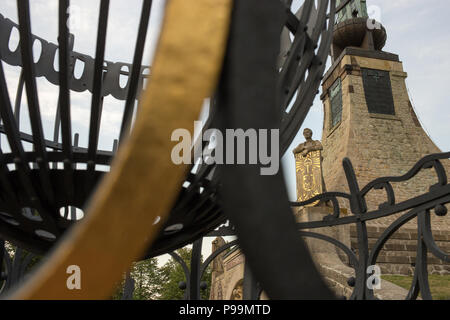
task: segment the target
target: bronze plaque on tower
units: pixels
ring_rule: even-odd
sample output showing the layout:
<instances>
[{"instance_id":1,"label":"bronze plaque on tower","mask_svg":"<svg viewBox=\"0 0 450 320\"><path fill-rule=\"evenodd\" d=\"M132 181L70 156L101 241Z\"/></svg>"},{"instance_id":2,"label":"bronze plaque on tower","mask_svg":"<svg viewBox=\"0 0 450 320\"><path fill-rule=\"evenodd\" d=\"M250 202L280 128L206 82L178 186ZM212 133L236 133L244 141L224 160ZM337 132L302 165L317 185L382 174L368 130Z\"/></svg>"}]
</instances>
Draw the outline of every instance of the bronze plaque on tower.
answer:
<instances>
[{"instance_id":1,"label":"bronze plaque on tower","mask_svg":"<svg viewBox=\"0 0 450 320\"><path fill-rule=\"evenodd\" d=\"M394 103L392 90L389 71L361 68L363 82L366 101L369 112L370 113L391 115L395 115Z\"/></svg>"}]
</instances>

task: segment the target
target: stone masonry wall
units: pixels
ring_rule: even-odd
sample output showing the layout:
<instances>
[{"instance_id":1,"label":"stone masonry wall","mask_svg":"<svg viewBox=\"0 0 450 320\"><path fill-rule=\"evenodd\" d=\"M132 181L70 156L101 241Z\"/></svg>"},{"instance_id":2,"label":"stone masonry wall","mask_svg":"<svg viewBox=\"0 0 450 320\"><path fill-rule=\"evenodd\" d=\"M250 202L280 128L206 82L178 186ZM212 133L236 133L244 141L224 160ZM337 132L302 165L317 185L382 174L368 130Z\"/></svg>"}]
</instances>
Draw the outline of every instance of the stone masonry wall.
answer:
<instances>
[{"instance_id":1,"label":"stone masonry wall","mask_svg":"<svg viewBox=\"0 0 450 320\"><path fill-rule=\"evenodd\" d=\"M342 122L334 128L330 128L330 104L329 97L325 95L324 108L324 127L322 141L324 147L323 158L324 156L323 169L327 191L340 191L349 192L342 166L342 159L347 156L352 162L361 188L374 179L385 176L402 176L419 160L425 155L441 152L423 130L411 105L407 92L405 81L407 74L403 71L402 62L391 61L355 56L345 56L340 63L324 83L324 92L340 76L342 83L343 105ZM360 67L389 71L396 115L369 114L367 107ZM425 170L413 179L405 183L393 184L397 203L426 192L430 186L438 182L433 170ZM370 192L366 198L369 211L377 209L379 205L387 200L384 190ZM432 213L433 230L450 230L450 217L437 217ZM369 225L387 225L394 221L398 215L369 222ZM415 229L416 221L410 221L407 227ZM450 166L447 160L444 165L448 174ZM343 203L344 207L348 208L348 203Z\"/></svg>"}]
</instances>

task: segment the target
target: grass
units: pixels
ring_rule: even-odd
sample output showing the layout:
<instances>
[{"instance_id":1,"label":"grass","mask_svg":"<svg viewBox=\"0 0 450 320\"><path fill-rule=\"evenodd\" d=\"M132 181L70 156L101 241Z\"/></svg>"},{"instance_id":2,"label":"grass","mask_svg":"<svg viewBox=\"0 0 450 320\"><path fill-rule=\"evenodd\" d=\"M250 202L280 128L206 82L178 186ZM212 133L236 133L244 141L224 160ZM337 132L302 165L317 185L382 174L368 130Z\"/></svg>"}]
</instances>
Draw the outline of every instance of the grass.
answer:
<instances>
[{"instance_id":1,"label":"grass","mask_svg":"<svg viewBox=\"0 0 450 320\"><path fill-rule=\"evenodd\" d=\"M429 284L432 296L434 300L450 300L450 275L429 275ZM393 283L409 291L413 278L412 276L390 275L383 275L382 278L383 279Z\"/></svg>"}]
</instances>

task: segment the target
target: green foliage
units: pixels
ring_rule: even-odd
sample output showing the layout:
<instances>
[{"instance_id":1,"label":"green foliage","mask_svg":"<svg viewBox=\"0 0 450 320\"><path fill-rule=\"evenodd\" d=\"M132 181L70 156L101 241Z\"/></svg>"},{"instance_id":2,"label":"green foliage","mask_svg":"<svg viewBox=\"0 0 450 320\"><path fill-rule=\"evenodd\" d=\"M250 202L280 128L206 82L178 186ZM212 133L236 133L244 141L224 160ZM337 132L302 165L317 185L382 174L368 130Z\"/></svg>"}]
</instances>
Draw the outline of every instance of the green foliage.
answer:
<instances>
[{"instance_id":1,"label":"green foliage","mask_svg":"<svg viewBox=\"0 0 450 320\"><path fill-rule=\"evenodd\" d=\"M19 259L23 261L28 255L31 255L32 257L30 261L27 265L25 271L27 273L31 271L35 266L39 264L42 259L42 256L39 256L31 253L26 250L22 249L18 249L17 247L6 241L5 241L4 245L4 249L6 253L10 256L11 260L17 259L16 254L20 253Z\"/></svg>"},{"instance_id":2,"label":"green foliage","mask_svg":"<svg viewBox=\"0 0 450 320\"><path fill-rule=\"evenodd\" d=\"M158 298L161 288L162 284L156 258L152 258L134 264L133 271L132 269L131 276L135 282L135 288L133 296L133 299L138 300L152 300Z\"/></svg>"},{"instance_id":3,"label":"green foliage","mask_svg":"<svg viewBox=\"0 0 450 320\"><path fill-rule=\"evenodd\" d=\"M186 280L183 270L182 266L172 258L164 265L160 268L161 276L165 284L160 293L160 300L180 300L184 298L185 291L179 288L179 283ZM187 248L181 248L175 252L185 261L190 268L191 250Z\"/></svg>"},{"instance_id":4,"label":"green foliage","mask_svg":"<svg viewBox=\"0 0 450 320\"><path fill-rule=\"evenodd\" d=\"M179 285L180 282L186 282L186 278L182 266L172 258L160 269L163 282L163 285L161 289L160 296L160 300L179 300L184 299L185 290L180 290ZM211 284L211 271L208 266L201 280L206 282L207 286L206 290L201 290L201 298L205 300L209 299L209 296ZM182 248L176 251L176 252L186 263L189 269L192 253L192 249L188 248Z\"/></svg>"},{"instance_id":5,"label":"green foliage","mask_svg":"<svg viewBox=\"0 0 450 320\"><path fill-rule=\"evenodd\" d=\"M172 258L159 268L157 258L153 258L133 264L131 271L131 275L135 282L135 288L133 298L135 300L148 300L152 299L167 300L180 300L184 299L185 291L179 288L180 282L186 282L186 278L182 266ZM201 281L206 281L207 288L201 291L201 298L207 300L209 296L211 284L211 271L208 266ZM192 249L184 247L175 252L186 262L189 269L192 252ZM124 277L111 299L121 299L125 282L125 277Z\"/></svg>"},{"instance_id":6,"label":"green foliage","mask_svg":"<svg viewBox=\"0 0 450 320\"><path fill-rule=\"evenodd\" d=\"M450 275L429 275L428 278L430 289L433 299L438 300L450 300ZM407 290L409 290L411 286L413 278L412 276L394 275L383 275L382 278L383 279L393 283Z\"/></svg>"},{"instance_id":7,"label":"green foliage","mask_svg":"<svg viewBox=\"0 0 450 320\"><path fill-rule=\"evenodd\" d=\"M159 268L157 258L152 258L140 262L134 263L130 271L130 274L134 281L134 285L133 300L153 300L157 299L164 300L177 300L184 299L185 291L179 288L180 282L186 282L186 278L182 266L172 258ZM201 291L201 298L205 300L209 299L211 283L211 270L208 266L201 280L207 283L207 288ZM179 256L183 259L189 268L193 249L185 247L176 251ZM110 298L114 300L118 300L122 299L125 282L125 274L122 281L118 284L114 294ZM42 257L34 255L26 270L28 272L41 261ZM13 259L17 248L6 242L5 249ZM23 249L21 252L21 259L25 258L29 253Z\"/></svg>"},{"instance_id":8,"label":"green foliage","mask_svg":"<svg viewBox=\"0 0 450 320\"><path fill-rule=\"evenodd\" d=\"M149 259L134 263L130 271L130 274L134 281L134 285L133 300L151 300L158 299L161 288L162 281L161 283L160 271L158 267L158 262L156 258ZM119 300L122 298L125 284L126 276L124 275L123 279L118 285L116 290L111 299L115 300Z\"/></svg>"},{"instance_id":9,"label":"green foliage","mask_svg":"<svg viewBox=\"0 0 450 320\"><path fill-rule=\"evenodd\" d=\"M25 274L29 274L42 259L42 257L33 254L23 249L19 249L15 246L9 242L3 240L3 243L0 243L3 247L3 254L9 256L11 264L17 263L21 264L26 263L25 270L24 269ZM6 272L6 263L3 259L3 263L0 267L0 272ZM4 285L7 279L0 279L0 290ZM4 259L6 257L1 257Z\"/></svg>"},{"instance_id":10,"label":"green foliage","mask_svg":"<svg viewBox=\"0 0 450 320\"><path fill-rule=\"evenodd\" d=\"M110 298L112 300L121 300L121 298L123 294L124 285L125 281L125 278L123 278L121 282L116 285L116 288L114 292Z\"/></svg>"}]
</instances>

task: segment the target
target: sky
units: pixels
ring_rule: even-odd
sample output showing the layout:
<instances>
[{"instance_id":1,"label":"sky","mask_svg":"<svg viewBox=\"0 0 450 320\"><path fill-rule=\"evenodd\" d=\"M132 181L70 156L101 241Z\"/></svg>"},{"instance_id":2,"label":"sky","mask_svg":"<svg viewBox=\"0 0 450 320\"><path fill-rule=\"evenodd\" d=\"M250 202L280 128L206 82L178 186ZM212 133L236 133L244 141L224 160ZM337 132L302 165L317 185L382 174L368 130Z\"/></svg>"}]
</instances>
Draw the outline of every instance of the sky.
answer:
<instances>
[{"instance_id":1,"label":"sky","mask_svg":"<svg viewBox=\"0 0 450 320\"><path fill-rule=\"evenodd\" d=\"M383 50L398 54L408 75L407 84L413 106L425 130L442 151L450 151L450 113L448 109L448 74L450 74L450 28L448 22L448 14L450 10L450 0L367 0L369 13L383 24L388 34L387 44ZM131 63L133 55L142 0L111 0L110 16L108 25L105 60ZM72 9L71 32L75 34L75 50L95 57L95 49L99 2L90 0L71 0ZM283 168L290 199L295 201L295 165L291 150L304 140L302 132L305 127L312 128L315 140L320 140L322 133L323 107L319 98L319 93L299 133L283 158ZM57 43L57 20L58 0L34 0L30 1L32 20L32 32L48 41ZM118 135L124 103L106 96L100 131L99 147L104 150L111 150L114 141ZM71 93L72 107L73 131L80 133L80 146L87 146L90 100L90 93ZM54 118L57 102L57 88L43 79L38 79L39 96L44 124L44 132L47 139L52 139ZM154 0L144 59L144 64L150 65L154 54L164 10L165 0ZM0 13L17 23L16 0L0 0ZM18 79L18 69L4 64L10 95L14 98ZM21 130L30 133L26 102L22 102ZM17 44L18 36L14 35L11 40L11 45ZM298 8L302 1L294 0L293 9ZM76 72L80 72L82 67L76 66ZM8 143L2 138L2 146ZM35 53L39 51L36 47Z\"/></svg>"},{"instance_id":2,"label":"sky","mask_svg":"<svg viewBox=\"0 0 450 320\"><path fill-rule=\"evenodd\" d=\"M450 151L450 100L447 87L450 70L450 26L448 22L448 14L450 10L450 1L444 0L367 0L368 13L381 22L387 31L388 38L383 51L398 54L405 70L408 74L406 81L411 101L421 123L424 129L439 148L444 152ZM313 139L320 140L322 136L323 106L319 98L321 89L302 127L287 153L283 158L283 168L290 199L295 202L296 194L295 161L291 150L304 141L303 128L311 128L314 134Z\"/></svg>"},{"instance_id":3,"label":"sky","mask_svg":"<svg viewBox=\"0 0 450 320\"><path fill-rule=\"evenodd\" d=\"M132 63L142 2L142 0L112 0L110 6L105 55L105 60L119 62ZM83 0L71 0L71 18L70 22L71 30L75 37L74 51L95 57L95 50L99 5L99 1ZM58 5L58 0L32 0L30 4L32 27L32 33L50 42L57 43L58 25L57 27ZM105 150L112 150L113 141L118 138L124 103L108 96L104 99L104 106L101 123L101 134L99 138L99 148ZM73 132L80 134L80 146L86 147L88 142L88 130L91 94L87 91L82 93L71 92L71 111ZM42 78L37 79L41 112L43 117L45 138L53 139L54 116L57 104L57 87ZM144 64L149 66L157 44L164 8L165 0L154 0L144 55ZM16 0L1 0L0 5L0 13L18 24L16 4ZM19 75L18 68L4 65L12 102L14 99ZM28 133L32 130L29 125L26 101L22 101L22 107L24 111L21 115L21 130ZM83 69L82 64L77 63L75 67L75 74L81 74ZM18 43L18 31L12 37L15 43ZM39 55L39 49L37 44L34 48L35 55Z\"/></svg>"}]
</instances>

